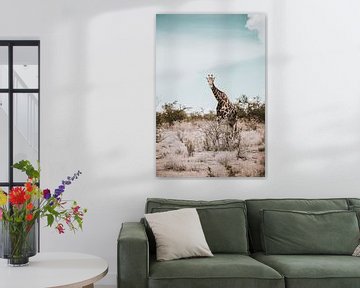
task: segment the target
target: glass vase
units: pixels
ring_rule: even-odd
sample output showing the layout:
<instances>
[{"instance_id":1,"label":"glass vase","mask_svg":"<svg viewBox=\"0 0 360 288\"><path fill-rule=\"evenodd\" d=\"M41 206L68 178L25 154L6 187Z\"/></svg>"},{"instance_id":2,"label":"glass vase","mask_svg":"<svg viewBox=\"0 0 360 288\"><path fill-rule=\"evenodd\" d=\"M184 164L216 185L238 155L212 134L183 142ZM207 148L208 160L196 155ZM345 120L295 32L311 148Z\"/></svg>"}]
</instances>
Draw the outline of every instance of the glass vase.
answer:
<instances>
[{"instance_id":1,"label":"glass vase","mask_svg":"<svg viewBox=\"0 0 360 288\"><path fill-rule=\"evenodd\" d=\"M37 223L36 223L30 227L28 222L15 222L1 221L1 228L0 257L8 260L8 266L23 266L28 265L29 261L29 257L36 255L37 249L37 236L36 238Z\"/></svg>"}]
</instances>

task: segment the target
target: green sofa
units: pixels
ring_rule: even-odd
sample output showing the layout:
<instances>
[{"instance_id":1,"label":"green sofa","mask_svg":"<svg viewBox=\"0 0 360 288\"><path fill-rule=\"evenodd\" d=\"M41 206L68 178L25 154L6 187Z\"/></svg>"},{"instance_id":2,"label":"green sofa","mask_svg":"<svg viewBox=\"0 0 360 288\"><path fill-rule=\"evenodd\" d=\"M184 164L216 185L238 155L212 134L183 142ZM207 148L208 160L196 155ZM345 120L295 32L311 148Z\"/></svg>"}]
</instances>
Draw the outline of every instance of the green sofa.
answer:
<instances>
[{"instance_id":1,"label":"green sofa","mask_svg":"<svg viewBox=\"0 0 360 288\"><path fill-rule=\"evenodd\" d=\"M160 262L155 260L156 247L154 237L144 221L133 223L123 223L118 240L118 288L239 288L322 288L360 288L360 257L354 257L348 252L356 246L359 239L359 225L356 217L360 210L360 199L271 199L203 201L158 199L147 199L145 213L162 212L182 208L193 207L197 209L205 236L214 257L185 259ZM338 235L324 239L319 255L312 252L318 246L310 245L301 246L301 229L310 227L312 223L319 223L320 231L325 224L354 232L345 241ZM290 255L279 250L279 244L284 243L284 251L295 249L295 255ZM277 238L277 230L285 231L286 240ZM267 227L275 227L269 233L264 231L265 219ZM299 226L289 225L289 223L296 223L297 219L305 224ZM309 240L314 241L312 233L306 233ZM335 250L342 246L347 246L345 250ZM269 251L280 251L279 254L267 253ZM300 214L296 211L309 211ZM280 214L284 211L285 215Z\"/></svg>"}]
</instances>

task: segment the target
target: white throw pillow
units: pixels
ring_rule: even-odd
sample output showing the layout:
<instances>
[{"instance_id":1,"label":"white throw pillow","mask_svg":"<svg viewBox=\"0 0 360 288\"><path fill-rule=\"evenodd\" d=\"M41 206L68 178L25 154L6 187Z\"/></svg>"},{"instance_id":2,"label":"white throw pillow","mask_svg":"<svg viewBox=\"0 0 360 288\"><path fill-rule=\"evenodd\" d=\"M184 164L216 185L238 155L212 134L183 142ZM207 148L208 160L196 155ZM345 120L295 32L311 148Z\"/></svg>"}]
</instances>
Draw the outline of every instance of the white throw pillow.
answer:
<instances>
[{"instance_id":1,"label":"white throw pillow","mask_svg":"<svg viewBox=\"0 0 360 288\"><path fill-rule=\"evenodd\" d=\"M198 214L195 208L186 208L177 210L159 213L145 214L145 217L155 237L156 242L157 260L160 261L170 260L182 258L206 256L213 256L206 241Z\"/></svg>"},{"instance_id":2,"label":"white throw pillow","mask_svg":"<svg viewBox=\"0 0 360 288\"><path fill-rule=\"evenodd\" d=\"M360 244L359 244L354 251L352 255L353 256L360 257Z\"/></svg>"}]
</instances>

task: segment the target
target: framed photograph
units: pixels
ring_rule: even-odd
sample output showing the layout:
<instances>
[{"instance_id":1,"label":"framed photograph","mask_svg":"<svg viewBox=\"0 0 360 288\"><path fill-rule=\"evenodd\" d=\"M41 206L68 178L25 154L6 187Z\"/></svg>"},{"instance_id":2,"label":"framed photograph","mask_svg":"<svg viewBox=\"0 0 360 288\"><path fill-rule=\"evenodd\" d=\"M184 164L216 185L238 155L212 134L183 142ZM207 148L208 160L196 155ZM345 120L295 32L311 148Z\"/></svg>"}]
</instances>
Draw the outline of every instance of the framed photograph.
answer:
<instances>
[{"instance_id":1,"label":"framed photograph","mask_svg":"<svg viewBox=\"0 0 360 288\"><path fill-rule=\"evenodd\" d=\"M156 176L161 177L265 177L265 169L266 71L266 19L264 14L255 13L251 14L158 14L156 18Z\"/></svg>"}]
</instances>

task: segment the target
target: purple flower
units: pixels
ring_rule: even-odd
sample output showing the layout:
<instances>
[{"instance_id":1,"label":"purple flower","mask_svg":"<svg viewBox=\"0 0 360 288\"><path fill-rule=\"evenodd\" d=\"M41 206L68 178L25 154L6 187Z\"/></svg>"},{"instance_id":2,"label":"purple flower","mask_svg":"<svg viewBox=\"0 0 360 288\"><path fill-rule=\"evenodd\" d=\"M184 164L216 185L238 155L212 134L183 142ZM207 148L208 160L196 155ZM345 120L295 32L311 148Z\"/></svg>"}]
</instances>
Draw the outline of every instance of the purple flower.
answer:
<instances>
[{"instance_id":1,"label":"purple flower","mask_svg":"<svg viewBox=\"0 0 360 288\"><path fill-rule=\"evenodd\" d=\"M64 191L63 189L55 189L54 196L54 197L58 199L59 197Z\"/></svg>"},{"instance_id":2,"label":"purple flower","mask_svg":"<svg viewBox=\"0 0 360 288\"><path fill-rule=\"evenodd\" d=\"M72 177L67 175L66 180L62 180L61 184L59 185L57 189L55 189L54 193L54 197L59 200L60 196L65 190L67 185L71 185L72 181L76 180L82 173L79 169Z\"/></svg>"},{"instance_id":3,"label":"purple flower","mask_svg":"<svg viewBox=\"0 0 360 288\"><path fill-rule=\"evenodd\" d=\"M43 192L43 196L46 200L50 198L51 197L51 193L49 189L44 189Z\"/></svg>"}]
</instances>

